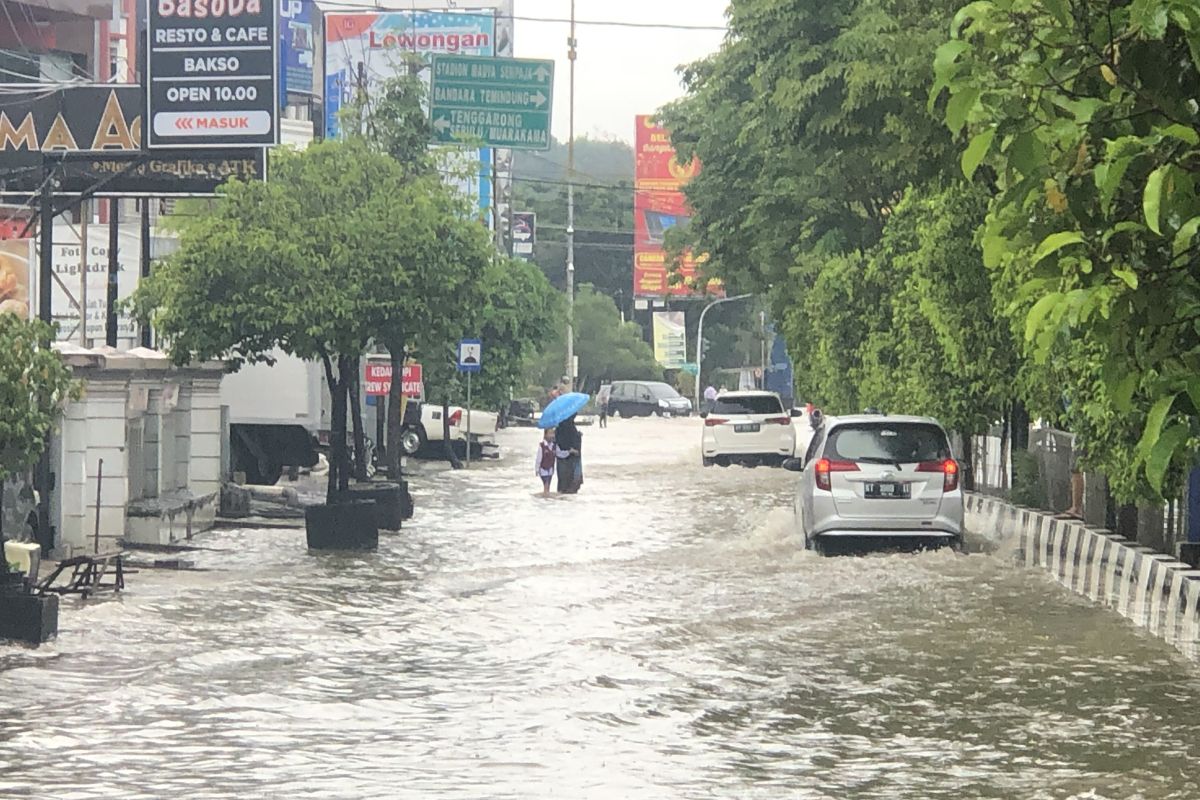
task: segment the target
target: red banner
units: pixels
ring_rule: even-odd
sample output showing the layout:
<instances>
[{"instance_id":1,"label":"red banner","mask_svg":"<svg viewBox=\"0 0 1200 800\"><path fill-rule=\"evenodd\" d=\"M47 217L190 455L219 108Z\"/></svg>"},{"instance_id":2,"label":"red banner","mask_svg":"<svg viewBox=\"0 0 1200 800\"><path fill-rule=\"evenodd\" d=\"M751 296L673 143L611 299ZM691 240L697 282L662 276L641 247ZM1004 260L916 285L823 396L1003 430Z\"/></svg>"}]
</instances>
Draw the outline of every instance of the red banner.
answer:
<instances>
[{"instance_id":1,"label":"red banner","mask_svg":"<svg viewBox=\"0 0 1200 800\"><path fill-rule=\"evenodd\" d=\"M681 188L700 171L700 163L694 160L686 165L679 164L668 131L653 122L651 116L636 116L634 212L635 216L634 281L634 296L686 296L699 293L694 285L703 257L695 257L689 252L683 253L677 268L669 263L664 244L666 232L677 225L686 225L691 215ZM724 294L720 281L708 282L707 293ZM674 270L681 280L672 281Z\"/></svg>"},{"instance_id":2,"label":"red banner","mask_svg":"<svg viewBox=\"0 0 1200 800\"><path fill-rule=\"evenodd\" d=\"M393 372L391 364L369 363L365 369L365 395L370 396L387 396L391 388ZM402 376L402 392L404 396L411 398L420 398L423 394L423 370L421 364L404 365Z\"/></svg>"}]
</instances>

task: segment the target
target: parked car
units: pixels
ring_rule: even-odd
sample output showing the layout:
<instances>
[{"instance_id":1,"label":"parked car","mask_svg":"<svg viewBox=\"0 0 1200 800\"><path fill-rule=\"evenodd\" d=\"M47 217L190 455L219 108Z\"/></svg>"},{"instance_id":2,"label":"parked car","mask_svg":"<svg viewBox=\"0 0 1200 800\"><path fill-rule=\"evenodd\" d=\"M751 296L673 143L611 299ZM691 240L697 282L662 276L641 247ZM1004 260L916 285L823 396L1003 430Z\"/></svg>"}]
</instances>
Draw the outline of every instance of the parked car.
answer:
<instances>
[{"instance_id":1,"label":"parked car","mask_svg":"<svg viewBox=\"0 0 1200 800\"><path fill-rule=\"evenodd\" d=\"M405 455L414 455L429 443L439 443L443 441L443 421L441 404L413 401L408 402L401 441ZM487 450L497 448L496 435L499 419L497 413L472 409L470 416L472 454L489 454ZM449 406L449 422L451 443L465 449L467 440L467 410L457 406Z\"/></svg>"},{"instance_id":2,"label":"parked car","mask_svg":"<svg viewBox=\"0 0 1200 800\"><path fill-rule=\"evenodd\" d=\"M704 420L702 431L702 464L707 467L716 464L723 467L738 463L748 466L768 465L779 466L785 459L794 456L796 432L792 423L793 413L785 409L778 393L763 391L739 391L726 393L717 397L708 409L700 413Z\"/></svg>"},{"instance_id":3,"label":"parked car","mask_svg":"<svg viewBox=\"0 0 1200 800\"><path fill-rule=\"evenodd\" d=\"M609 396L609 409L612 414L624 417L649 416L656 414L660 416L689 416L693 411L691 401L683 397L672 387L666 383L647 381L613 381Z\"/></svg>"},{"instance_id":4,"label":"parked car","mask_svg":"<svg viewBox=\"0 0 1200 800\"><path fill-rule=\"evenodd\" d=\"M802 473L794 507L808 548L823 553L849 547L877 546L916 549L948 545L957 548L962 544L964 508L959 469L943 426L931 417L869 415L827 418L816 431L803 458L784 461L785 468Z\"/></svg>"},{"instance_id":5,"label":"parked car","mask_svg":"<svg viewBox=\"0 0 1200 800\"><path fill-rule=\"evenodd\" d=\"M526 427L535 426L540 407L536 400L530 398L512 399L503 420L505 426Z\"/></svg>"}]
</instances>

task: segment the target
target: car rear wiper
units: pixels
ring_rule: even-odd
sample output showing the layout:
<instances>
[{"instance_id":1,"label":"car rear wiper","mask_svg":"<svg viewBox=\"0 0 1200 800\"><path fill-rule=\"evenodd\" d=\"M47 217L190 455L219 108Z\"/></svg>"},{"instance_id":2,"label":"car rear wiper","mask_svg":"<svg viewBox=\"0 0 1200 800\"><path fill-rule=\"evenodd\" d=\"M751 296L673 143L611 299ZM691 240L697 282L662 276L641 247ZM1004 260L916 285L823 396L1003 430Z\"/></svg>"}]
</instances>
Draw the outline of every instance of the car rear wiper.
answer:
<instances>
[{"instance_id":1,"label":"car rear wiper","mask_svg":"<svg viewBox=\"0 0 1200 800\"><path fill-rule=\"evenodd\" d=\"M893 465L897 463L893 459L874 457L860 457L853 460L860 462L867 463Z\"/></svg>"}]
</instances>

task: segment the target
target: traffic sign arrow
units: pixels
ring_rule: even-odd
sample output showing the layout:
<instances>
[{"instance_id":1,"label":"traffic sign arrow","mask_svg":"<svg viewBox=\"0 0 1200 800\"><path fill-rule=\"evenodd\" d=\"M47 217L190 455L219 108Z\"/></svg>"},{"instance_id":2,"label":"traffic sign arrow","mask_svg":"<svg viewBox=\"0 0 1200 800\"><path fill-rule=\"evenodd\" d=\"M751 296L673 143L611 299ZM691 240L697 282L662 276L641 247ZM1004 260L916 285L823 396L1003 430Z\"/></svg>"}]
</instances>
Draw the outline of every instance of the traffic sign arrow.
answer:
<instances>
[{"instance_id":1,"label":"traffic sign arrow","mask_svg":"<svg viewBox=\"0 0 1200 800\"><path fill-rule=\"evenodd\" d=\"M546 103L548 99L543 93L539 91L532 98L536 106L540 107Z\"/></svg>"},{"instance_id":2,"label":"traffic sign arrow","mask_svg":"<svg viewBox=\"0 0 1200 800\"><path fill-rule=\"evenodd\" d=\"M546 82L552 73L543 66L538 66L533 73L540 82Z\"/></svg>"},{"instance_id":3,"label":"traffic sign arrow","mask_svg":"<svg viewBox=\"0 0 1200 800\"><path fill-rule=\"evenodd\" d=\"M438 117L433 121L432 125L439 134L443 134L447 130L453 126L445 117Z\"/></svg>"}]
</instances>

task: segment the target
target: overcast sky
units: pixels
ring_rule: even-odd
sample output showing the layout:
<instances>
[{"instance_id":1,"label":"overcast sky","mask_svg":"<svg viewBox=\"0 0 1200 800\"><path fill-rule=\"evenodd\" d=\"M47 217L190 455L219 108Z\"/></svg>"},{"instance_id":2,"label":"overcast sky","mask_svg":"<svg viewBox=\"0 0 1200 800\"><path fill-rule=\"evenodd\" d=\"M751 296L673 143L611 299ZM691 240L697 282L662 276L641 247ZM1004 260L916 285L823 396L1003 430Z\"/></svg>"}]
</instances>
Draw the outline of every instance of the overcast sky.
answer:
<instances>
[{"instance_id":1,"label":"overcast sky","mask_svg":"<svg viewBox=\"0 0 1200 800\"><path fill-rule=\"evenodd\" d=\"M578 56L576 64L576 135L621 139L632 142L635 114L653 112L657 107L683 94L675 67L700 58L718 49L724 34L720 31L701 31L654 28L649 29L577 24ZM566 55L567 24L529 21L520 17L568 18L571 0L515 0L515 55L522 58L554 58L556 65L553 132L561 141L567 138L568 123L569 73ZM576 0L576 21L593 20L723 26L727 0Z\"/></svg>"}]
</instances>

